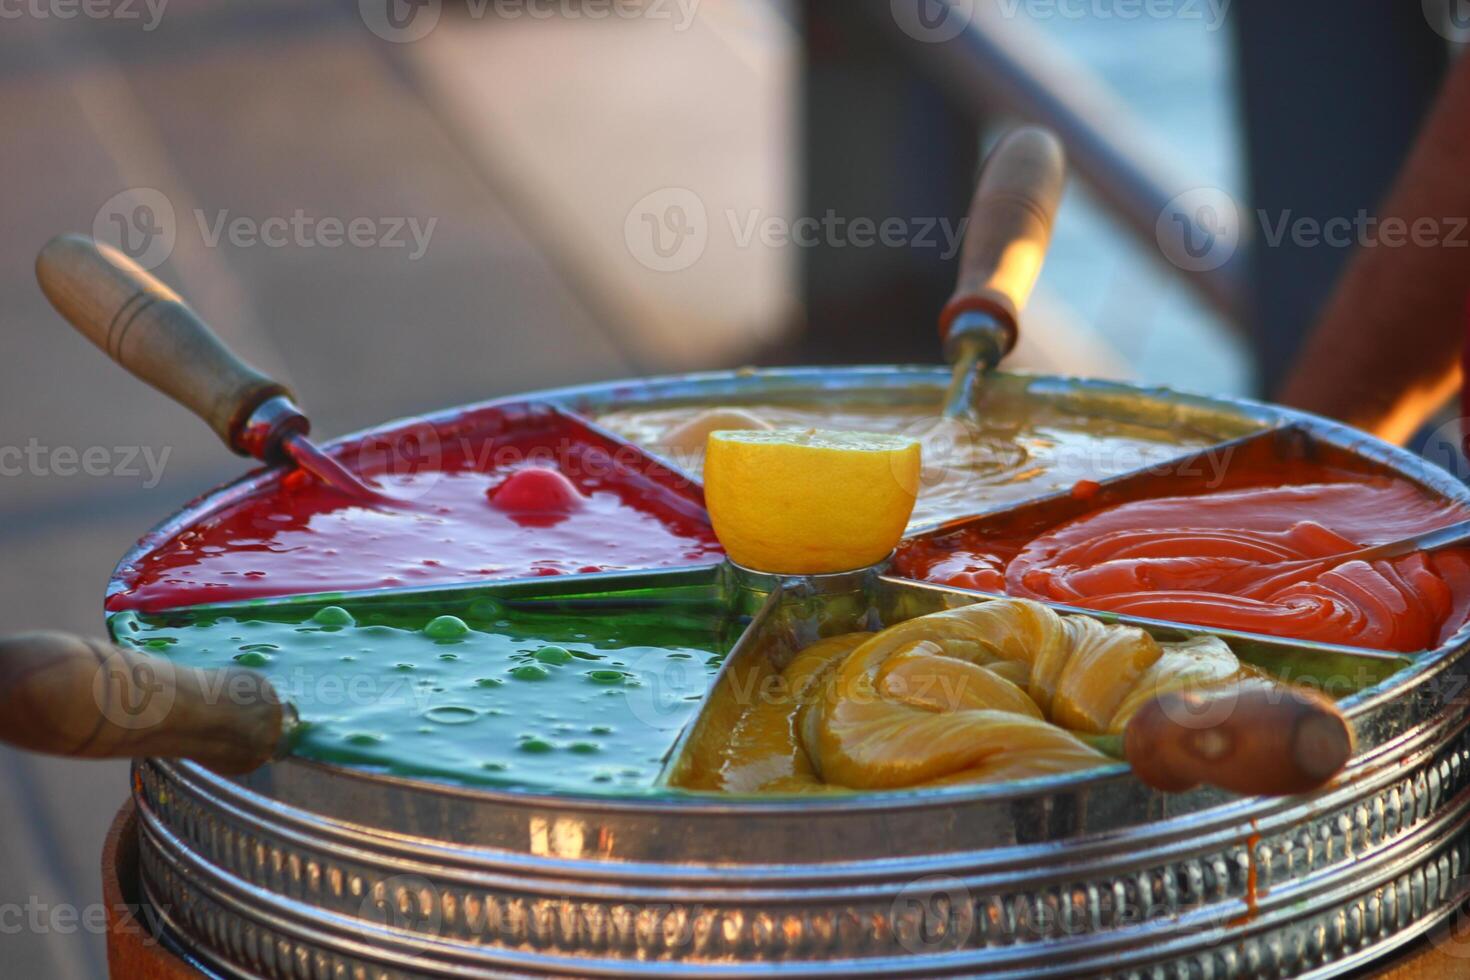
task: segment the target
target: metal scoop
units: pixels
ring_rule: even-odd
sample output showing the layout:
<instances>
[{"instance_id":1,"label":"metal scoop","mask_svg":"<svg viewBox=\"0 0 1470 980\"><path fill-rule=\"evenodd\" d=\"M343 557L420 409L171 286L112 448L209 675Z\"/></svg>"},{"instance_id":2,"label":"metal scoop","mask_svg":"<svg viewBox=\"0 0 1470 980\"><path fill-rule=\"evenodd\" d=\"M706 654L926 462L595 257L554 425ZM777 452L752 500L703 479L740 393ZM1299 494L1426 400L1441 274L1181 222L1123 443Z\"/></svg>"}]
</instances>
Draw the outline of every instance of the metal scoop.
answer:
<instances>
[{"instance_id":1,"label":"metal scoop","mask_svg":"<svg viewBox=\"0 0 1470 980\"><path fill-rule=\"evenodd\" d=\"M174 291L117 250L79 235L63 235L44 246L36 261L37 282L55 309L72 325L122 367L201 417L234 452L272 463L289 459L343 495L379 504L393 501L357 478L308 440L310 422L285 387L236 357Z\"/></svg>"},{"instance_id":2,"label":"metal scoop","mask_svg":"<svg viewBox=\"0 0 1470 980\"><path fill-rule=\"evenodd\" d=\"M1470 542L1470 520L1463 520L1443 527L1404 538L1323 557L1287 561L1268 565L1271 573L1261 578L1261 566L1255 565L1227 574L1211 585L1212 589L1248 597L1270 594L1291 580L1315 573L1322 573L1347 563L1357 561L1368 562L1398 558L1417 553L1433 551Z\"/></svg>"},{"instance_id":3,"label":"metal scoop","mask_svg":"<svg viewBox=\"0 0 1470 980\"><path fill-rule=\"evenodd\" d=\"M937 494L961 492L970 479L981 448L978 442L977 396L985 378L1017 344L1019 315L1033 290L1042 265L1065 181L1065 155L1059 140L1046 130L1023 127L1004 136L984 165L966 222L956 291L941 312L939 324L945 355L953 370L938 421L919 435L923 455L926 492Z\"/></svg>"},{"instance_id":4,"label":"metal scoop","mask_svg":"<svg viewBox=\"0 0 1470 980\"><path fill-rule=\"evenodd\" d=\"M1433 551L1460 544L1470 542L1470 518L1436 529L1393 541L1367 547L1325 560L1337 563L1356 560L1370 561L1394 558L1420 552Z\"/></svg>"},{"instance_id":5,"label":"metal scoop","mask_svg":"<svg viewBox=\"0 0 1470 980\"><path fill-rule=\"evenodd\" d=\"M1057 137L1043 128L1025 127L1006 134L987 159L967 217L956 290L941 313L939 326L946 358L953 367L952 380L944 400L943 414L946 419L967 420L973 413L976 393L985 376L1014 348L1018 335L1018 319L1039 277L1066 179L1065 153Z\"/></svg>"}]
</instances>

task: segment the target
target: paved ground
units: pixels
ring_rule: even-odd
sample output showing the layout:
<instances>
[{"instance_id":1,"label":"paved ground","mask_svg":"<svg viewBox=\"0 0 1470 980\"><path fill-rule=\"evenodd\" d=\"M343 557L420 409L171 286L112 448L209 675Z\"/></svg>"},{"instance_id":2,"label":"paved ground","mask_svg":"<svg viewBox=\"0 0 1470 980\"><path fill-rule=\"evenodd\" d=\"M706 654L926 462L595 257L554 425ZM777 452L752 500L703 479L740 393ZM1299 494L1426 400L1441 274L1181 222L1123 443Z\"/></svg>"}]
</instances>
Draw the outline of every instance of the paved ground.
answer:
<instances>
[{"instance_id":1,"label":"paved ground","mask_svg":"<svg viewBox=\"0 0 1470 980\"><path fill-rule=\"evenodd\" d=\"M99 207L120 190L147 186L164 193L175 211L178 244L160 268L242 352L293 382L327 434L388 417L530 387L630 374L650 363L525 230L524 217L420 91L408 55L368 34L351 6L254 3L227 8L175 1L152 33L127 24L25 19L6 22L0 38L0 124L5 137L0 276L4 299L0 445L34 449L18 476L12 458L0 488L0 626L100 630L99 601L111 565L138 533L197 492L241 470L200 423L124 375L63 325L44 303L29 272L36 250L53 232L92 229ZM127 790L124 766L46 761L0 752L6 792L0 794L0 911L98 902L96 859L104 827ZM426 252L413 262L402 248L210 246L193 213L204 211L206 229L222 211L259 220L274 216L438 220ZM0 919L0 953L7 976L89 976L103 972L100 937L45 925L13 931L14 913ZM115 471L105 476L68 475L67 451L103 446ZM158 481L122 464L139 447L166 463Z\"/></svg>"},{"instance_id":2,"label":"paved ground","mask_svg":"<svg viewBox=\"0 0 1470 980\"><path fill-rule=\"evenodd\" d=\"M796 315L791 256L714 242L707 258L676 276L643 266L626 244L626 216L643 195L670 186L693 189L715 214L737 206L779 215L789 209L789 36L760 0L708 4L686 31L662 22L483 22L450 15L422 42L390 45L366 30L354 4L265 1L228 5L172 0L154 29L142 22L28 15L0 22L0 165L3 169L0 246L0 450L20 449L0 458L0 630L46 627L98 633L102 592L112 564L138 534L191 496L242 470L198 421L121 373L48 309L30 275L36 249L55 232L164 228L171 209L174 247L156 271L180 289L238 350L295 385L323 434L339 433L389 417L538 386L738 362L778 339ZM123 765L44 761L0 750L0 961L7 976L88 976L102 973L101 937L68 927L65 910L100 901L95 864L104 828L127 791ZM367 219L375 235L390 235L398 219L435 222L425 247L364 247L315 245L320 219ZM1056 331L1039 331L1034 363L1083 349L1089 365L1119 369L1105 350L1070 340L1059 312ZM298 215L310 226L278 248L214 229ZM76 473L76 456L92 448L106 475ZM143 187L155 193L108 205L116 194Z\"/></svg>"}]
</instances>

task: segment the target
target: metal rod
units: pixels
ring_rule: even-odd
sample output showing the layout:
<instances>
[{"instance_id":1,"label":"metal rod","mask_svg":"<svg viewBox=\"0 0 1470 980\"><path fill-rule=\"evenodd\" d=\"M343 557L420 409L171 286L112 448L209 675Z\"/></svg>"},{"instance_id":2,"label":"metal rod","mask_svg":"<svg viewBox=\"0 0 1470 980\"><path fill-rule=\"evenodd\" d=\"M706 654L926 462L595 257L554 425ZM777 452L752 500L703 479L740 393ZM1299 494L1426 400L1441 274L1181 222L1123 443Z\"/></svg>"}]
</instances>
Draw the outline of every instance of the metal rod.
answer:
<instances>
[{"instance_id":1,"label":"metal rod","mask_svg":"<svg viewBox=\"0 0 1470 980\"><path fill-rule=\"evenodd\" d=\"M290 433L281 440L282 451L295 463L333 489L352 497L374 503L397 503L387 496L373 489L315 446L306 436L300 433Z\"/></svg>"}]
</instances>

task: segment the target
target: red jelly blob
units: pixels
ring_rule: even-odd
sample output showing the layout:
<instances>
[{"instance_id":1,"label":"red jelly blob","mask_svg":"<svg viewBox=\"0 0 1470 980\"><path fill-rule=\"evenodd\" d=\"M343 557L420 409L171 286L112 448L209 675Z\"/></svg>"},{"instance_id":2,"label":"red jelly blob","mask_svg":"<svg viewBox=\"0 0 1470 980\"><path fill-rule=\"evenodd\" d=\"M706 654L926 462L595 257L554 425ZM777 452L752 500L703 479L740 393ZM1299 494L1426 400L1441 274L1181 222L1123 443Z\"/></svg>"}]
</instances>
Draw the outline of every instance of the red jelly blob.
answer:
<instances>
[{"instance_id":1,"label":"red jelly blob","mask_svg":"<svg viewBox=\"0 0 1470 980\"><path fill-rule=\"evenodd\" d=\"M1072 486L1070 493L1073 498L1084 501L1092 500L1101 492L1101 485L1095 481L1089 480L1080 480Z\"/></svg>"},{"instance_id":2,"label":"red jelly blob","mask_svg":"<svg viewBox=\"0 0 1470 980\"><path fill-rule=\"evenodd\" d=\"M584 498L573 483L559 471L550 468L530 467L516 471L488 493L491 504L503 510L513 512L546 513L566 513L582 506Z\"/></svg>"}]
</instances>

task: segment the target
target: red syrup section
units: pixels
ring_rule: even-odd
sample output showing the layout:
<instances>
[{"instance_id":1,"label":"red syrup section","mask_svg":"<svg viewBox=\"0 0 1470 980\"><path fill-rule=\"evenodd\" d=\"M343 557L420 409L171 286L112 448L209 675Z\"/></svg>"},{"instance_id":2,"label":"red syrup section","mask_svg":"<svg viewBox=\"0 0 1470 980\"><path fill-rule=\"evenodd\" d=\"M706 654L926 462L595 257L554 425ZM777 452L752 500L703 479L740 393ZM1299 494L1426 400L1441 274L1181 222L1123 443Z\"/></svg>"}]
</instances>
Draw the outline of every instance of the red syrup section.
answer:
<instances>
[{"instance_id":1,"label":"red syrup section","mask_svg":"<svg viewBox=\"0 0 1470 980\"><path fill-rule=\"evenodd\" d=\"M653 569L714 562L723 556L704 511L701 488L635 449L543 405L477 410L450 421L412 423L368 436L333 456L393 500L387 504L364 503L335 492L304 471L295 469L250 497L209 514L121 569L107 609L155 610L183 605L310 593L633 569ZM526 470L556 470L550 479Z\"/></svg>"},{"instance_id":2,"label":"red syrup section","mask_svg":"<svg viewBox=\"0 0 1470 980\"><path fill-rule=\"evenodd\" d=\"M1297 569L1286 563L1336 555L1439 527L1470 516L1470 508L1432 496L1404 480L1358 474L1303 462L1285 462L1269 470L1235 469L1216 492L1135 500L1108 505L1050 527L988 529L980 522L950 533L906 542L896 556L895 571L913 579L1202 626L1401 652L1432 649L1470 619L1470 551L1459 549L1374 562L1352 561L1329 568Z\"/></svg>"}]
</instances>

